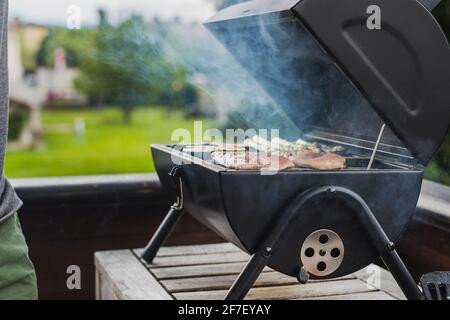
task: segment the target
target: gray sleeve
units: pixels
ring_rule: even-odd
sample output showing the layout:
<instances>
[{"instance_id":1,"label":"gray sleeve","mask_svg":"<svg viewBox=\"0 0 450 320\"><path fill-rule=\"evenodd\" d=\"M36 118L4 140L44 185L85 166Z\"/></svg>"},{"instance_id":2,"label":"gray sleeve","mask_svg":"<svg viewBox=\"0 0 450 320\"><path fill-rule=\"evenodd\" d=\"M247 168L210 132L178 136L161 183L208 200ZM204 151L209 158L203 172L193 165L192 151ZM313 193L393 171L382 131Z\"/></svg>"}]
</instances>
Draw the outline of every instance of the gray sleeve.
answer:
<instances>
[{"instance_id":1,"label":"gray sleeve","mask_svg":"<svg viewBox=\"0 0 450 320\"><path fill-rule=\"evenodd\" d=\"M8 49L7 45L8 41L8 0L0 0L0 222L4 221L9 216L19 209L22 203L16 194L13 188L4 175L4 164L6 149L8 130L8 117L9 99L8 94L9 90L8 83L8 62L7 58L8 54Z\"/></svg>"},{"instance_id":2,"label":"gray sleeve","mask_svg":"<svg viewBox=\"0 0 450 320\"><path fill-rule=\"evenodd\" d=\"M8 0L0 0L0 169L3 176L4 161L7 139L8 115L8 71L7 50L8 52L7 42L8 18L7 20L8 12Z\"/></svg>"}]
</instances>

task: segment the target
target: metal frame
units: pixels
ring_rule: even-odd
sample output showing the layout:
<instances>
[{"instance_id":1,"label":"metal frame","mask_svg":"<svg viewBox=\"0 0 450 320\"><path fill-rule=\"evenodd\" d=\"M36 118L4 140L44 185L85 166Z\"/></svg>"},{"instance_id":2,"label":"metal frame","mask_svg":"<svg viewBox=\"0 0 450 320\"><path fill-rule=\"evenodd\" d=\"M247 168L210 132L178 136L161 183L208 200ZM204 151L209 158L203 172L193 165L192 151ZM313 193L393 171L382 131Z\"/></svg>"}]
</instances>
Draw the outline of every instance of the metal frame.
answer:
<instances>
[{"instance_id":1,"label":"metal frame","mask_svg":"<svg viewBox=\"0 0 450 320\"><path fill-rule=\"evenodd\" d=\"M372 245L396 280L406 297L410 300L419 300L423 299L422 294L408 270L397 253L394 244L390 241L371 210L362 198L357 194L346 188L330 186L327 186L311 190L299 195L281 214L280 218L259 249L254 253L246 266L232 286L225 299L228 300L240 300L244 298L268 262L272 255L277 249L283 237L299 216L298 213L304 205L313 200L323 197L339 198L344 201L355 210L353 210L369 236ZM304 278L304 269L299 265L299 280Z\"/></svg>"}]
</instances>

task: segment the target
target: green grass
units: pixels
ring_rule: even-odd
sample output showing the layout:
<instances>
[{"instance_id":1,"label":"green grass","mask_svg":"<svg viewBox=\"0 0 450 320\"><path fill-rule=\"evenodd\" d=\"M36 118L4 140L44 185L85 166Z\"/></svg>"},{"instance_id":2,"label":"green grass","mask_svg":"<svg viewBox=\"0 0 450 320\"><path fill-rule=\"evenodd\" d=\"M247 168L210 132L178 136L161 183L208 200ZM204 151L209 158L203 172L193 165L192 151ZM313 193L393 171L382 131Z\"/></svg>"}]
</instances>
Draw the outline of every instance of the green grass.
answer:
<instances>
[{"instance_id":1,"label":"green grass","mask_svg":"<svg viewBox=\"0 0 450 320\"><path fill-rule=\"evenodd\" d=\"M121 113L118 109L110 108L99 110L73 111L45 111L43 115L44 131L44 145L41 150L31 151L8 151L5 166L5 174L11 178L86 175L124 173L138 173L155 171L150 153L149 145L153 143L169 143L173 129L185 128L193 132L193 120L184 118L182 112L169 112L161 107L138 109L133 113L133 121L128 126L121 121ZM84 119L86 123L86 135L78 138L73 132L73 123L76 118Z\"/></svg>"}]
</instances>

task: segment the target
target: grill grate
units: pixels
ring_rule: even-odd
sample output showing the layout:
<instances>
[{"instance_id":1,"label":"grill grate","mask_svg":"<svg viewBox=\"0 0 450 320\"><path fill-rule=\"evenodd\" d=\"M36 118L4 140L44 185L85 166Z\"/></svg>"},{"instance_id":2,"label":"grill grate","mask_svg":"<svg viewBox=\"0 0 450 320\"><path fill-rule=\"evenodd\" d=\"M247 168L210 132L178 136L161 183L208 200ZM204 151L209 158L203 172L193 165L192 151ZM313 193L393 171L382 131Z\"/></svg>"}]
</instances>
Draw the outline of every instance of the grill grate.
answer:
<instances>
[{"instance_id":1,"label":"grill grate","mask_svg":"<svg viewBox=\"0 0 450 320\"><path fill-rule=\"evenodd\" d=\"M358 170L367 170L371 160L371 156L362 156L357 153L353 154L354 150L346 152L344 156L346 159L347 168L341 170L347 171ZM383 157L378 157L380 158L375 158L373 163L371 166L372 170L396 170L401 170L410 169L411 166L403 163L397 162L389 161L389 159L383 159ZM192 152L186 151L182 149L183 153L195 158L199 160L203 160L204 162L218 166L223 168L226 170L232 171L234 169L229 169L222 165L215 162L211 157L211 152ZM300 172L311 171L314 169L302 168L293 168L285 170L287 171L296 172L294 171ZM204 145L208 147L208 144Z\"/></svg>"}]
</instances>

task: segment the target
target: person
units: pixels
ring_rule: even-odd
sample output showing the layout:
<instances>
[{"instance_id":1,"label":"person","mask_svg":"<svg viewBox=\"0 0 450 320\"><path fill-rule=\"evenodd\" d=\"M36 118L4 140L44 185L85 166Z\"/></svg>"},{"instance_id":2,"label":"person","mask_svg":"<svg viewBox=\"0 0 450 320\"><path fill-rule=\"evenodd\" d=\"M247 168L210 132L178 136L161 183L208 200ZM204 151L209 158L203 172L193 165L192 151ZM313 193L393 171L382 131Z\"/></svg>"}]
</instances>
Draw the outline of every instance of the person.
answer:
<instances>
[{"instance_id":1,"label":"person","mask_svg":"<svg viewBox=\"0 0 450 320\"><path fill-rule=\"evenodd\" d=\"M8 111L9 107L8 86L8 69L7 58L8 50L7 46L8 24L8 0L0 0L0 299L37 299L37 291L36 276L34 268L28 256L28 248L18 219L17 212L22 203L10 183L4 175L4 161L6 148L8 129Z\"/></svg>"}]
</instances>

